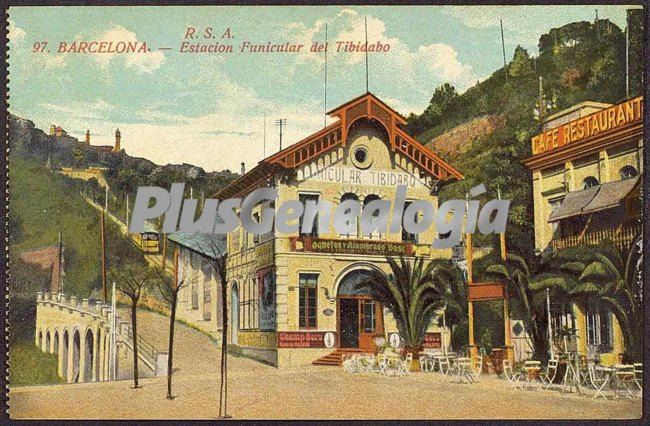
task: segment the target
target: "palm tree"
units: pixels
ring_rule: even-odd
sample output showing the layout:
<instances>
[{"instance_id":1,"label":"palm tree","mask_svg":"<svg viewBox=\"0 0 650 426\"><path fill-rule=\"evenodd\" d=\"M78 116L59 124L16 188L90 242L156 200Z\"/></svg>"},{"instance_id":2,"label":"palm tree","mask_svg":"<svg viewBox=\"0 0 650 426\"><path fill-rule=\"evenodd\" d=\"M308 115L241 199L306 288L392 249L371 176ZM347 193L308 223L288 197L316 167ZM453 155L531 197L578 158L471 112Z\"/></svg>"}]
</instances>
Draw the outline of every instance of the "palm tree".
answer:
<instances>
[{"instance_id":1,"label":"palm tree","mask_svg":"<svg viewBox=\"0 0 650 426\"><path fill-rule=\"evenodd\" d=\"M414 262L403 256L396 260L387 256L386 260L391 269L392 273L389 277L378 271L374 271L369 278L357 284L357 289L367 291L373 299L389 309L395 320L400 335L405 343L405 351L413 354L413 358L416 359L423 346L425 332L436 312L444 306L445 299L443 295L444 289L441 284L442 278L433 278L432 273L439 264L431 261L425 266L424 258L417 258Z\"/></svg>"},{"instance_id":2,"label":"palm tree","mask_svg":"<svg viewBox=\"0 0 650 426\"><path fill-rule=\"evenodd\" d=\"M468 344L468 329L469 325L468 316L468 287L462 270L453 262L440 260L432 260L434 266L431 272L430 276L439 289L443 299L443 304L445 312L445 322L451 333L450 343L454 350L459 350ZM442 327L442 318L439 318L438 325Z\"/></svg>"},{"instance_id":3,"label":"palm tree","mask_svg":"<svg viewBox=\"0 0 650 426\"><path fill-rule=\"evenodd\" d=\"M533 286L537 290L548 288L554 288L574 302L578 302L584 305L601 305L611 310L619 323L625 343L625 356L628 361L638 361L642 359L643 313L642 282L639 278L637 262L640 253L631 249L625 261L611 241L606 241L596 246L568 248L555 253L550 262L552 268L559 272L551 271L537 279Z\"/></svg>"},{"instance_id":4,"label":"palm tree","mask_svg":"<svg viewBox=\"0 0 650 426\"><path fill-rule=\"evenodd\" d=\"M500 256L492 255L486 257L485 262L489 262L484 272L489 276L493 276L505 282L509 293L517 295L520 302L524 324L533 344L533 354L534 358L542 360L546 359L549 348L549 344L547 332L548 322L545 310L545 305L530 283L535 280L539 269L543 268L544 262L543 256L530 264L523 257L513 253L508 253L505 262Z\"/></svg>"}]
</instances>

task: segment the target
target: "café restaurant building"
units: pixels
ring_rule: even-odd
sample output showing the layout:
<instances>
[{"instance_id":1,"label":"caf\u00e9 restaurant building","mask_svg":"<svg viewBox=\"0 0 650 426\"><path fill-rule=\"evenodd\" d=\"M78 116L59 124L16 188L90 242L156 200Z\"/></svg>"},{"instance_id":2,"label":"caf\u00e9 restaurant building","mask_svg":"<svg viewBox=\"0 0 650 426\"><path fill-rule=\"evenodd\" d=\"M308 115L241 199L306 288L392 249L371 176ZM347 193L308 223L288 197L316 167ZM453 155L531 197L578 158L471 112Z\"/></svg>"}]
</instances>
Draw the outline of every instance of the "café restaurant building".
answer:
<instances>
[{"instance_id":1,"label":"caf\u00e9 restaurant building","mask_svg":"<svg viewBox=\"0 0 650 426\"><path fill-rule=\"evenodd\" d=\"M532 155L523 162L532 171L534 206L535 244L537 251L562 249L568 247L596 244L606 239L612 240L625 256L635 238L642 234L640 191L643 169L643 97L636 97L615 105L592 102L584 102L548 117L543 124L542 133L532 138ZM623 351L623 340L616 318L609 312L594 307L577 305L570 307L555 307L554 326L575 326L578 332L578 348L581 353L594 356L598 354L604 363L615 363Z\"/></svg>"},{"instance_id":2,"label":"caf\u00e9 restaurant building","mask_svg":"<svg viewBox=\"0 0 650 426\"><path fill-rule=\"evenodd\" d=\"M433 224L429 230L417 236L403 232L377 232L363 236L358 225L355 233L340 235L331 226L318 236L316 225L310 233L283 234L272 231L265 235L248 234L241 226L227 235L228 269L228 307L231 322L229 340L251 355L280 367L312 363L337 364L345 351L373 351L378 336L395 345L401 344L395 323L389 311L355 286L372 271L390 272L385 257L401 255L451 259L451 250L433 250L430 245L437 234ZM460 173L404 131L405 119L373 94L367 93L328 112L338 120L310 136L263 160L216 195L218 199L244 197L257 188L271 186L278 188L278 198L273 206L267 201L256 206L253 215L260 218L264 209L281 205L288 200L328 200L334 209L344 200L352 199L364 204L377 199L394 200L397 184L407 185L407 205L410 200L425 200L437 206L437 189L442 181L461 179ZM426 334L425 346L440 347L443 339L442 330L432 322Z\"/></svg>"}]
</instances>

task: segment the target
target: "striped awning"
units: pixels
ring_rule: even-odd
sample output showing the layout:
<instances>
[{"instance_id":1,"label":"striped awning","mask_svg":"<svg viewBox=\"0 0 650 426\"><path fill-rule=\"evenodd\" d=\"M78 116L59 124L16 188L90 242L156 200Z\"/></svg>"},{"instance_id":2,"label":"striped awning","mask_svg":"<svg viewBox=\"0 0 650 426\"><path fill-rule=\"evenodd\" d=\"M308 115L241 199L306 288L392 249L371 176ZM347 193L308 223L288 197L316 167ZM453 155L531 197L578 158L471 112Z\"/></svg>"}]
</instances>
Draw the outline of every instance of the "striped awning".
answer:
<instances>
[{"instance_id":1,"label":"striped awning","mask_svg":"<svg viewBox=\"0 0 650 426\"><path fill-rule=\"evenodd\" d=\"M624 198L628 196L638 183L641 178L638 176L634 178L610 182L592 187L584 190L576 191L567 193L561 205L551 213L548 221L549 223L572 217L590 213L593 213L618 206Z\"/></svg>"}]
</instances>

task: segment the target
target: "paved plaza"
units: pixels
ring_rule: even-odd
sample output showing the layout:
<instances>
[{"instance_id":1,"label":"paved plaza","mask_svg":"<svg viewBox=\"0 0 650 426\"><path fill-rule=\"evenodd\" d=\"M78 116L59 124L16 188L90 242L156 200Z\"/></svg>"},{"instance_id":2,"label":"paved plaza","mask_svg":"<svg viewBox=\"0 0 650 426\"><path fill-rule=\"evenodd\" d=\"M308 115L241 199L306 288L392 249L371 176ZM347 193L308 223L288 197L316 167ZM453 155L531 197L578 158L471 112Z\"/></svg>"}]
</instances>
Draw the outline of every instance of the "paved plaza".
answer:
<instances>
[{"instance_id":1,"label":"paved plaza","mask_svg":"<svg viewBox=\"0 0 650 426\"><path fill-rule=\"evenodd\" d=\"M340 368L308 366L280 370L245 358L230 356L230 377L228 413L235 419L292 419L299 418L322 419L513 419L517 418L560 419L581 418L632 419L641 417L641 400L592 400L590 396L581 396L553 390L513 390L506 381L493 376L481 376L479 382L471 385L450 383L449 379L437 373L416 373L403 377L386 377L375 374L348 374ZM9 395L10 415L16 419L121 419L126 418L149 419L215 419L218 413L219 377L219 348L207 337L179 323L177 330L176 372L174 378L174 400L166 400L166 381L164 377L141 380L143 388L131 389L131 381L72 384L12 388ZM144 336L157 346L167 344L163 330L168 320L148 312L142 312L139 323Z\"/></svg>"}]
</instances>

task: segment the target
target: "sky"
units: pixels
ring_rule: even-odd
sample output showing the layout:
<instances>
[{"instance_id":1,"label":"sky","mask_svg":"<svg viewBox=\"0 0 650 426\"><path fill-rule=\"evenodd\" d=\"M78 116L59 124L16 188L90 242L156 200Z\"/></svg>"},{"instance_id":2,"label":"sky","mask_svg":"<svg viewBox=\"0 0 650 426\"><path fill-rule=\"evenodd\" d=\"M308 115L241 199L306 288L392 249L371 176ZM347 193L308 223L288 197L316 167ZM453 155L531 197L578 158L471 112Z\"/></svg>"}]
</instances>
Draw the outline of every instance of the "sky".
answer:
<instances>
[{"instance_id":1,"label":"sky","mask_svg":"<svg viewBox=\"0 0 650 426\"><path fill-rule=\"evenodd\" d=\"M120 128L122 148L130 155L147 158L158 164L191 163L210 171L226 169L237 171L242 160L248 169L280 148L276 119L285 118L283 148L324 127L325 112L365 92L365 53L335 52L337 41L365 42L364 20L367 19L369 45L378 42L391 47L387 52L369 52L369 90L403 115L423 112L437 86L449 82L461 92L486 78L503 65L500 24L503 20L506 56L509 60L518 44L536 56L539 36L549 30L574 21L594 21L596 12L624 29L627 6L442 6L344 7L340 6L190 7L15 7L9 8L9 112L31 120L45 132L51 124L59 125L81 141L89 128L93 145L113 144L115 128ZM58 53L59 43L76 41L147 42L148 53ZM247 41L253 44L304 44L300 53L239 53L240 44ZM182 42L233 44L233 54L194 54L178 52ZM327 102L325 106L324 54L308 52L313 42L325 42L325 24L330 45L327 55ZM184 40L187 27L195 27L199 36L206 27L213 28L213 39ZM48 42L43 52L34 43ZM230 38L221 38L229 27Z\"/></svg>"}]
</instances>

